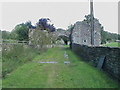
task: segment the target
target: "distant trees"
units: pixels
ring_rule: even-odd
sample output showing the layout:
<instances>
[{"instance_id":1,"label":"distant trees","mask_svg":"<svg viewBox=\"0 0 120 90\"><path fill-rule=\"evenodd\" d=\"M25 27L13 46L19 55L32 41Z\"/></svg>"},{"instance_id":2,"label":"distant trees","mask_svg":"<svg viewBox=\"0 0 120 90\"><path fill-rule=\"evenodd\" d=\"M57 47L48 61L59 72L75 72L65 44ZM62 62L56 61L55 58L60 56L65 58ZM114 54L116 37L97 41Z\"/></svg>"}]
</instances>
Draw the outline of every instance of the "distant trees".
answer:
<instances>
[{"instance_id":1,"label":"distant trees","mask_svg":"<svg viewBox=\"0 0 120 90\"><path fill-rule=\"evenodd\" d=\"M19 24L15 26L15 27L12 31L10 35L10 38L13 39L23 41L28 41L29 39L29 30L30 28L34 28L36 27L32 25L31 21L27 21L29 22Z\"/></svg>"},{"instance_id":2,"label":"distant trees","mask_svg":"<svg viewBox=\"0 0 120 90\"><path fill-rule=\"evenodd\" d=\"M25 23L23 23L16 25L14 29L10 32L6 31L2 31L2 38L5 39L11 39L23 41L28 41L29 39L29 30L30 28L39 30L43 31L47 31L50 35L50 32L52 32L56 31L56 29L53 24L52 24L50 19L48 18L41 18L36 24L34 27L31 22L32 21L28 21ZM98 22L101 26L101 36L102 44L106 43L107 42L112 42L116 40L120 40L120 35L112 33L110 33L106 31L104 31L104 29L102 25L100 24L98 19L96 18L94 18L95 23L96 22L98 21ZM69 25L67 30L66 31L66 32L70 32L70 36L69 37L71 37L71 34L74 28L74 25ZM89 24L90 22L90 15L85 15L85 19L83 21ZM65 41L68 42L66 41L70 40L70 43L71 41L72 43L71 38L67 39L69 38L65 37L61 36L63 37L58 37L61 38Z\"/></svg>"},{"instance_id":3,"label":"distant trees","mask_svg":"<svg viewBox=\"0 0 120 90\"><path fill-rule=\"evenodd\" d=\"M104 44L108 42L115 42L116 40L120 40L120 35L118 34L112 33L102 30L101 31L101 38L102 44Z\"/></svg>"},{"instance_id":4,"label":"distant trees","mask_svg":"<svg viewBox=\"0 0 120 90\"><path fill-rule=\"evenodd\" d=\"M37 29L41 30L45 30L49 32L54 32L55 31L55 27L54 27L52 23L51 25L51 20L48 18L43 18L39 19L39 20L34 27L31 22L32 21L29 21L25 23L23 23L16 25L14 29L10 32L6 31L2 31L2 38L5 39L13 39L23 41L28 41L29 39L29 30L30 28L34 29L38 28Z\"/></svg>"},{"instance_id":5,"label":"distant trees","mask_svg":"<svg viewBox=\"0 0 120 90\"><path fill-rule=\"evenodd\" d=\"M2 31L2 39L10 39L10 32L6 31Z\"/></svg>"},{"instance_id":6,"label":"distant trees","mask_svg":"<svg viewBox=\"0 0 120 90\"><path fill-rule=\"evenodd\" d=\"M32 29L45 30L49 32L53 32L57 29L52 25L54 24L51 24L51 20L48 18L43 18L39 19L39 20L34 27L31 22L32 21L28 21L25 23L23 23L16 25L14 29L10 32L6 31L2 31L2 38L5 39L11 39L23 41L28 41L29 39L29 29Z\"/></svg>"}]
</instances>

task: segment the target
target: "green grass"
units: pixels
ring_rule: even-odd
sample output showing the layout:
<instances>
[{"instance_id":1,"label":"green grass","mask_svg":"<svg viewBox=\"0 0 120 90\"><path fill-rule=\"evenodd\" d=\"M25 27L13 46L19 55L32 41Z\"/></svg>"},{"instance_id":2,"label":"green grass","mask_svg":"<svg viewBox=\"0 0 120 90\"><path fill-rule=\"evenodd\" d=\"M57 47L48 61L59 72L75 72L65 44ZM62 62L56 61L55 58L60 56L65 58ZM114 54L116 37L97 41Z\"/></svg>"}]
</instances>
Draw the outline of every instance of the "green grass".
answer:
<instances>
[{"instance_id":1,"label":"green grass","mask_svg":"<svg viewBox=\"0 0 120 90\"><path fill-rule=\"evenodd\" d=\"M30 46L24 45L18 45L20 44L16 45L18 44L14 45L8 45L10 44L6 45L3 45L2 48L3 48L2 51L2 75L4 79L5 77L5 76L17 68L17 67L22 65L27 62L32 60L34 57L38 55L38 51L29 47Z\"/></svg>"},{"instance_id":2,"label":"green grass","mask_svg":"<svg viewBox=\"0 0 120 90\"><path fill-rule=\"evenodd\" d=\"M112 47L120 47L120 43L116 42L112 42L107 44L103 45L105 46Z\"/></svg>"},{"instance_id":3,"label":"green grass","mask_svg":"<svg viewBox=\"0 0 120 90\"><path fill-rule=\"evenodd\" d=\"M73 53L72 51L67 48L51 48L45 53L34 58L33 61L30 62L25 64L14 71L4 79L3 80L3 87L6 88L45 88L114 88L118 87L117 83L111 79L104 73L100 71L95 68L84 62ZM54 61L59 62L55 64L45 63L37 63L41 61ZM65 50L69 57L68 59L64 57ZM64 64L64 61L69 61L72 63L68 64Z\"/></svg>"},{"instance_id":4,"label":"green grass","mask_svg":"<svg viewBox=\"0 0 120 90\"><path fill-rule=\"evenodd\" d=\"M69 48L71 46L69 45L64 45L64 47Z\"/></svg>"}]
</instances>

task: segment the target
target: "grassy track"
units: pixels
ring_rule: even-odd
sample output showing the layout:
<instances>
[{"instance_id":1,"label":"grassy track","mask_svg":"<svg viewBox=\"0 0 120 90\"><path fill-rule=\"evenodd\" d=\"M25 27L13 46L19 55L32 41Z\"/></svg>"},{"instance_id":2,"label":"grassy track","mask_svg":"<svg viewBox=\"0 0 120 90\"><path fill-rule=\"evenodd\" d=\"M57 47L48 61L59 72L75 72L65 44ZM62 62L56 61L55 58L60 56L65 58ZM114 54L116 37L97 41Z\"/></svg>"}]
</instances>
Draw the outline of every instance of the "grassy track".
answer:
<instances>
[{"instance_id":1,"label":"grassy track","mask_svg":"<svg viewBox=\"0 0 120 90\"><path fill-rule=\"evenodd\" d=\"M117 83L112 80L108 77L102 72L99 71L95 68L89 65L84 62L79 58L72 52L69 49L65 48L53 48L51 49L50 49L45 53L36 57L33 61L25 64L14 71L8 76L3 80L3 87L20 88L114 88L118 86ZM38 63L41 61L55 61L59 63ZM64 57L65 50L69 57L68 59ZM64 64L64 61L69 61L72 63L68 64Z\"/></svg>"}]
</instances>

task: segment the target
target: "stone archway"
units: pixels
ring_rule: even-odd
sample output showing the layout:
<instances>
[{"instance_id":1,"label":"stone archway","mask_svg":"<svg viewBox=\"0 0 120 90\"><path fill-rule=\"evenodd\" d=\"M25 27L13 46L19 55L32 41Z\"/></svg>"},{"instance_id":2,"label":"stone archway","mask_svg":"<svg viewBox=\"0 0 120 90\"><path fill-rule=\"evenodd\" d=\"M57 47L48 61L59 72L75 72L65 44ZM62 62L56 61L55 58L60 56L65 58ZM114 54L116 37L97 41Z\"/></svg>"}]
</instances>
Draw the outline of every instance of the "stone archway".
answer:
<instances>
[{"instance_id":1,"label":"stone archway","mask_svg":"<svg viewBox=\"0 0 120 90\"><path fill-rule=\"evenodd\" d=\"M60 35L62 36L58 36L58 40L62 40L61 39L63 40L65 45L68 45L69 40L70 42L69 37L68 37L64 35Z\"/></svg>"}]
</instances>

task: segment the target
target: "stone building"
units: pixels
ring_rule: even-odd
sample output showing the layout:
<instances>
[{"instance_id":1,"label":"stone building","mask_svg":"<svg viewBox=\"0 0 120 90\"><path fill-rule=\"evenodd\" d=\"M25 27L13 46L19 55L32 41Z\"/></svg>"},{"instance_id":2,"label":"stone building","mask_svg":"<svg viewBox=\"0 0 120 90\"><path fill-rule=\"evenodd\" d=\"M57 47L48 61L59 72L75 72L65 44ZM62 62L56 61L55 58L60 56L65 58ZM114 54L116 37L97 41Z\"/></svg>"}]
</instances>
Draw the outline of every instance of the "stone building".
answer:
<instances>
[{"instance_id":1,"label":"stone building","mask_svg":"<svg viewBox=\"0 0 120 90\"><path fill-rule=\"evenodd\" d=\"M91 37L90 24L85 21L80 21L82 22L79 21L75 23L74 28L72 32L71 39L72 37L72 43L78 44L91 46ZM101 43L101 26L99 22L99 21L96 20L94 23L94 46L99 46Z\"/></svg>"}]
</instances>

